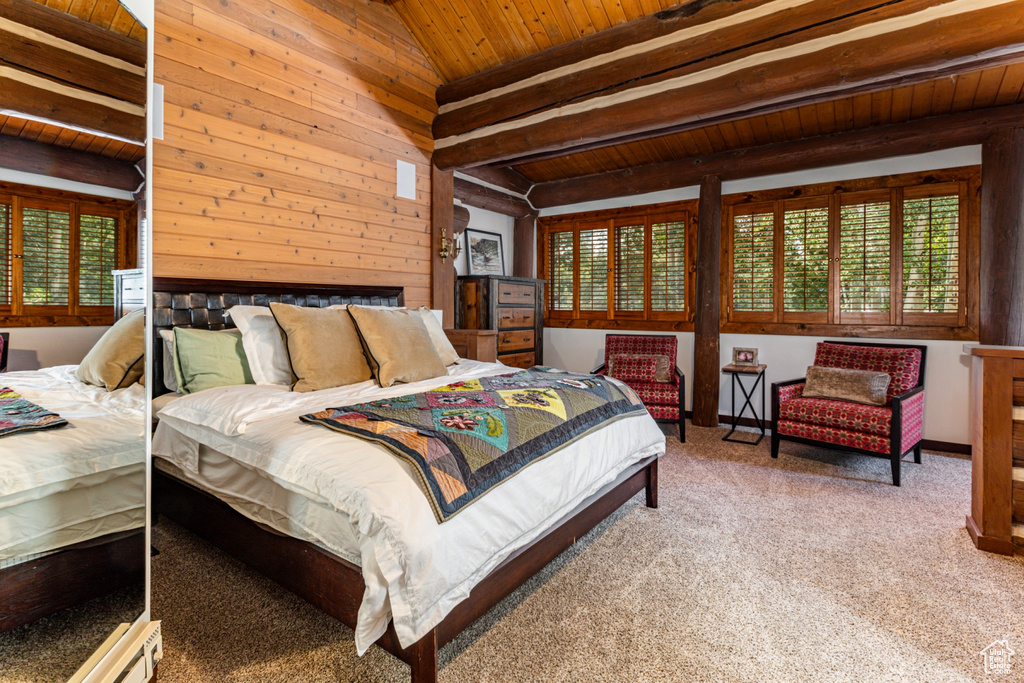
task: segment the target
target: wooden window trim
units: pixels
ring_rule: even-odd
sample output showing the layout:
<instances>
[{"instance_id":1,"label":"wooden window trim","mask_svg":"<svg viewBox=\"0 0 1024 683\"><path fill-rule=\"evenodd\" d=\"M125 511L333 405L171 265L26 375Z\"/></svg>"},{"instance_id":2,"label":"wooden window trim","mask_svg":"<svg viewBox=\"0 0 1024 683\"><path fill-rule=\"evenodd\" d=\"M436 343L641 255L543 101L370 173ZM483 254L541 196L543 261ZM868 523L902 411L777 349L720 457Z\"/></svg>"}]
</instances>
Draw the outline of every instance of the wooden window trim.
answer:
<instances>
[{"instance_id":1,"label":"wooden window trim","mask_svg":"<svg viewBox=\"0 0 1024 683\"><path fill-rule=\"evenodd\" d=\"M85 306L79 304L78 270L79 266L79 218L81 214L112 217L118 220L115 251L116 269L134 268L137 260L137 202L9 183L0 182L0 202L11 204L11 254L21 254L23 249L21 224L23 206L71 212L70 257L68 276L68 305L26 305L22 299L22 268L11 266L11 304L0 306L0 327L51 327L112 325L114 321L113 306Z\"/></svg>"},{"instance_id":2,"label":"wooden window trim","mask_svg":"<svg viewBox=\"0 0 1024 683\"><path fill-rule=\"evenodd\" d=\"M573 312L552 310L550 296L545 303L545 327L562 328L655 331L692 331L696 266L695 260L696 220L697 201L691 200L653 205L543 217L539 219L537 235L538 275L545 278L549 268L550 234L569 231L574 232L574 251L576 260L574 270L574 305ZM652 226L658 222L685 222L685 311L651 311ZM644 311L616 311L614 272L616 261L615 227L644 225L645 254L644 259ZM608 227L608 302L606 311L581 311L579 305L579 230L592 229L599 224Z\"/></svg>"},{"instance_id":3,"label":"wooden window trim","mask_svg":"<svg viewBox=\"0 0 1024 683\"><path fill-rule=\"evenodd\" d=\"M723 197L721 295L721 329L723 333L867 337L921 339L977 340L979 324L979 300L980 166L956 168L728 195ZM830 201L829 310L826 323L794 318L792 313L774 316L767 320L752 320L730 313L732 294L732 219L736 212L750 211L757 204L812 201L824 196ZM943 313L904 313L902 298L902 209L904 200L946 194L954 187L960 198L959 253L959 309L956 315ZM838 276L839 239L838 208L842 205L862 201L866 198L889 196L890 216L890 311L886 314L838 314L840 280ZM776 281L776 312L784 305L778 297L782 264L777 256L775 265ZM776 255L781 241L781 227L776 219Z\"/></svg>"}]
</instances>

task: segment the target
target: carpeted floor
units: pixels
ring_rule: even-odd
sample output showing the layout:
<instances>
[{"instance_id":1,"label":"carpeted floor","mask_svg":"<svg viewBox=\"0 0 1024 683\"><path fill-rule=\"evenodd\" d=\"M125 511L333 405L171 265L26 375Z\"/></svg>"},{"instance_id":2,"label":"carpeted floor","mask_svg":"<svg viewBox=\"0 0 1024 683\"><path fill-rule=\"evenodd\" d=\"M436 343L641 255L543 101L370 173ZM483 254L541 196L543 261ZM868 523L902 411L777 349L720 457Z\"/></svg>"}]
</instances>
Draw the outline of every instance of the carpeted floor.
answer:
<instances>
[{"instance_id":1,"label":"carpeted floor","mask_svg":"<svg viewBox=\"0 0 1024 683\"><path fill-rule=\"evenodd\" d=\"M134 622L144 610L144 591L141 585L120 590L61 611L0 635L0 683L62 683L74 674L78 669L108 637L121 622Z\"/></svg>"},{"instance_id":2,"label":"carpeted floor","mask_svg":"<svg viewBox=\"0 0 1024 683\"><path fill-rule=\"evenodd\" d=\"M969 505L970 461L927 453L922 465L905 464L902 488L891 487L888 461L787 444L779 460L769 458L767 438L759 447L722 443L723 430L691 428L684 446L672 436L660 469L660 509L648 510L639 495L441 652L440 681L716 681L911 681L1024 680L1024 561L977 552L963 527ZM153 559L153 618L163 620L165 658L159 670L162 682L408 681L408 668L376 647L358 659L349 629L164 520L153 531L160 555ZM999 638L1019 653L1012 676L986 676L980 651Z\"/></svg>"}]
</instances>

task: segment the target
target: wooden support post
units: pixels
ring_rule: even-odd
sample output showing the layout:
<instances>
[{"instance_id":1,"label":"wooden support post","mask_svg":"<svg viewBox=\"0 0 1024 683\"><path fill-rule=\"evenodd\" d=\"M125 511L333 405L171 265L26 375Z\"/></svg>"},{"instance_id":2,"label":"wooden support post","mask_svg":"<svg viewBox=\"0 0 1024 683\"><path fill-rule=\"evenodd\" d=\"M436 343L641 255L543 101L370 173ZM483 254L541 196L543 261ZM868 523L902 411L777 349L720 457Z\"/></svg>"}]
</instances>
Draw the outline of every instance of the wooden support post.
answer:
<instances>
[{"instance_id":1,"label":"wooden support post","mask_svg":"<svg viewBox=\"0 0 1024 683\"><path fill-rule=\"evenodd\" d=\"M454 260L449 256L443 263L439 254L442 246L442 230L444 238L451 239L454 228L454 177L452 172L441 171L432 163L431 170L431 227L432 231L431 248L431 294L432 308L443 310L443 327L448 328L454 327L454 301L455 271Z\"/></svg>"},{"instance_id":2,"label":"wooden support post","mask_svg":"<svg viewBox=\"0 0 1024 683\"><path fill-rule=\"evenodd\" d=\"M980 247L980 342L984 345L1024 345L1024 263L1024 128L1009 128L996 131L982 145L982 165Z\"/></svg>"},{"instance_id":3,"label":"wooden support post","mask_svg":"<svg viewBox=\"0 0 1024 683\"><path fill-rule=\"evenodd\" d=\"M513 243L513 275L517 277L534 278L534 260L536 245L536 212L528 215L516 218L514 222Z\"/></svg>"},{"instance_id":4,"label":"wooden support post","mask_svg":"<svg viewBox=\"0 0 1024 683\"><path fill-rule=\"evenodd\" d=\"M706 176L701 180L698 211L696 293L694 356L693 407L693 425L715 428L718 424L720 361L719 342L720 310L721 210L721 180L716 176Z\"/></svg>"}]
</instances>

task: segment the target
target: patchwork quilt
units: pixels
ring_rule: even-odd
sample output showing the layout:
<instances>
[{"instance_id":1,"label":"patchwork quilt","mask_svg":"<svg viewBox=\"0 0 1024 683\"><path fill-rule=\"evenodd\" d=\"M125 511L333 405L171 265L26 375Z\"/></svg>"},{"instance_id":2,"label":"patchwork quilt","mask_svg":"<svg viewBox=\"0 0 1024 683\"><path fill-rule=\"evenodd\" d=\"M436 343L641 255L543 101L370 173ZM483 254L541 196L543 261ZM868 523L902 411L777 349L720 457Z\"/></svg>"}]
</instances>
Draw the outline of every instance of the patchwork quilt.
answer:
<instances>
[{"instance_id":1,"label":"patchwork quilt","mask_svg":"<svg viewBox=\"0 0 1024 683\"><path fill-rule=\"evenodd\" d=\"M578 374L544 367L535 367L528 370L454 383L421 393L324 410L302 416L302 420L324 426L382 446L412 465L418 474L438 523L445 522L492 488L578 438L613 421L646 410L634 391L603 376Z\"/></svg>"},{"instance_id":2,"label":"patchwork quilt","mask_svg":"<svg viewBox=\"0 0 1024 683\"><path fill-rule=\"evenodd\" d=\"M48 410L23 398L10 388L5 387L0 390L0 437L25 431L48 429L64 426L68 424L67 420Z\"/></svg>"}]
</instances>

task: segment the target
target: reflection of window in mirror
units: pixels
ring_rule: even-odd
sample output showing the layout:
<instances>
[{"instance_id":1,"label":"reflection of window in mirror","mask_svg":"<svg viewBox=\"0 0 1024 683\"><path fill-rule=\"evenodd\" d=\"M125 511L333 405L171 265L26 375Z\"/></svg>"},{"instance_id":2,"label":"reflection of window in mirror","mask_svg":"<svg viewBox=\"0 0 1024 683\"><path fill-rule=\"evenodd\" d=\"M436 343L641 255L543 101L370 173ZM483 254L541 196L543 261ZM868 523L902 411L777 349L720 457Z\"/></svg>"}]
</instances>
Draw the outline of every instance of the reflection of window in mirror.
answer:
<instances>
[{"instance_id":1,"label":"reflection of window in mirror","mask_svg":"<svg viewBox=\"0 0 1024 683\"><path fill-rule=\"evenodd\" d=\"M146 162L146 28L116 0L57 2L53 0L1 0L0 9L5 39L0 87L7 94L0 102L0 397L0 641L0 680L66 681L121 624L136 622L145 612L146 521L145 496L145 387L139 383L144 369L144 276L140 270Z\"/></svg>"}]
</instances>

